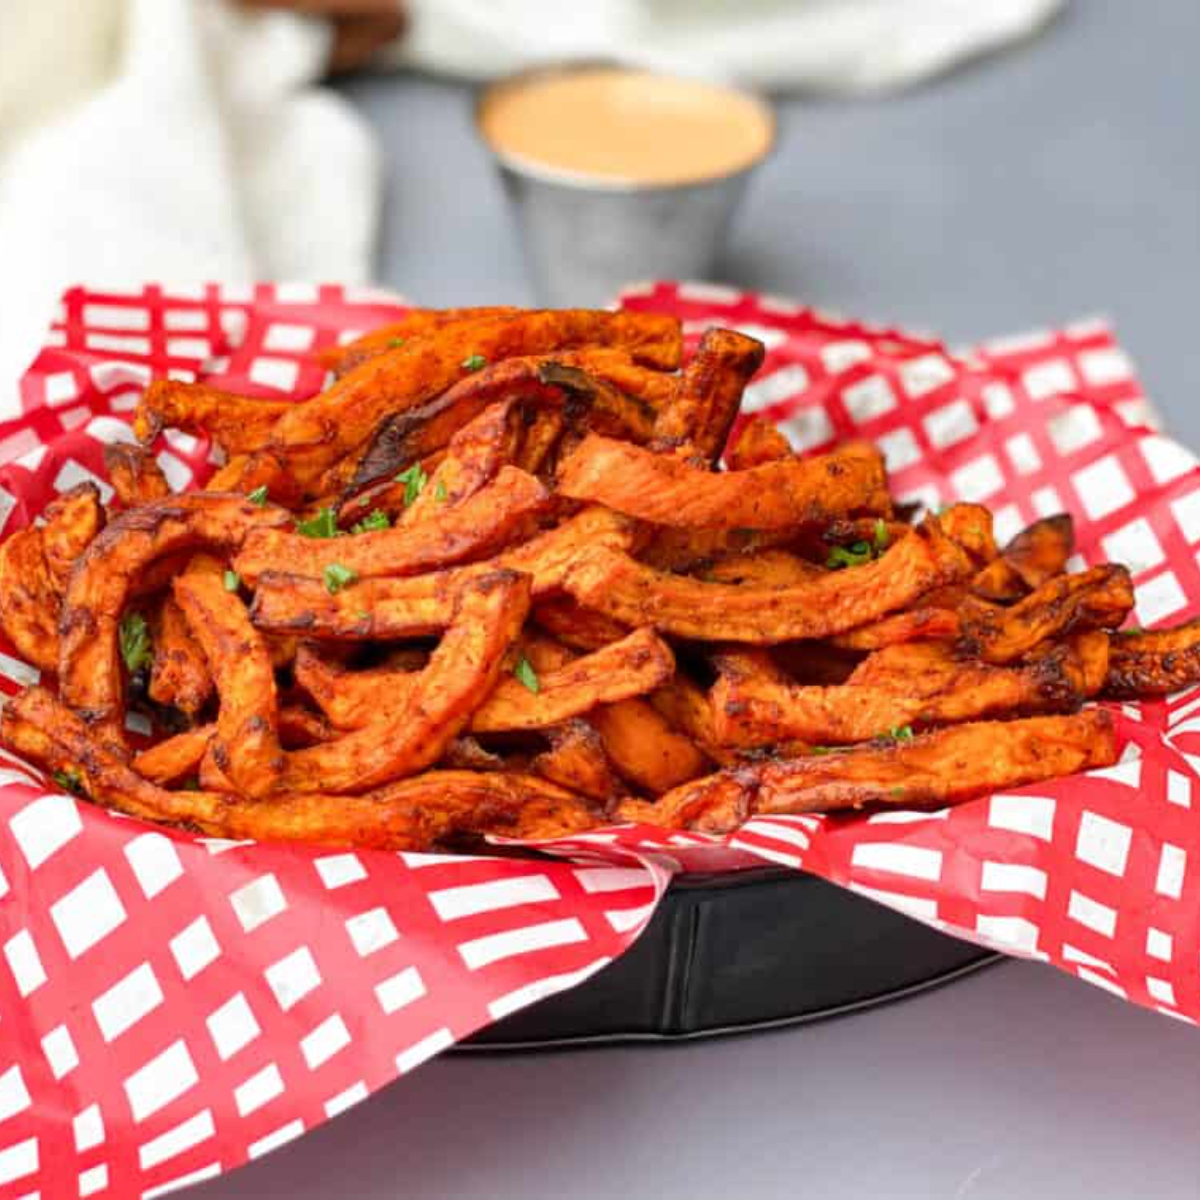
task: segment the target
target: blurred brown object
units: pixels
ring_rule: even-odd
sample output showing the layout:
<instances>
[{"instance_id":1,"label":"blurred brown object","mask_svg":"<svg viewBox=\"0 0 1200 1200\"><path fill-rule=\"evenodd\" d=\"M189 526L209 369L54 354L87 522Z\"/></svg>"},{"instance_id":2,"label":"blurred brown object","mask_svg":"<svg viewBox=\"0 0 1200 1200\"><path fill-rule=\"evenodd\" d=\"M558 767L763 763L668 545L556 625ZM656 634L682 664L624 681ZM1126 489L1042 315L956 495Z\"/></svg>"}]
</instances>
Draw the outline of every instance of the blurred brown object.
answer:
<instances>
[{"instance_id":1,"label":"blurred brown object","mask_svg":"<svg viewBox=\"0 0 1200 1200\"><path fill-rule=\"evenodd\" d=\"M328 19L332 23L334 38L330 55L329 69L333 73L348 71L364 65L378 50L404 33L407 25L407 14L403 0L240 0L245 8L285 9L315 17Z\"/></svg>"}]
</instances>

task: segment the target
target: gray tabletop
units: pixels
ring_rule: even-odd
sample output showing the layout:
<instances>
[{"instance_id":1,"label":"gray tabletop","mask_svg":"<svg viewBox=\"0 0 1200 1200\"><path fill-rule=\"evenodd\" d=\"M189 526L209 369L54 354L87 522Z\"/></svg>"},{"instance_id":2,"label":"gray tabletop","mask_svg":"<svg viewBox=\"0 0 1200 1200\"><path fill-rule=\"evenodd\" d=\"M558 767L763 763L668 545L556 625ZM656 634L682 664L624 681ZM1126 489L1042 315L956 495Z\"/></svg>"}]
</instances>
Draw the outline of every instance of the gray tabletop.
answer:
<instances>
[{"instance_id":1,"label":"gray tabletop","mask_svg":"<svg viewBox=\"0 0 1200 1200\"><path fill-rule=\"evenodd\" d=\"M673 1048L626 1048L506 1057L442 1058L284 1150L198 1191L206 1197L540 1197L900 1197L1193 1198L1200 1195L1200 1033L1132 1006L1045 967L1011 962L899 1004L800 1029ZM1195 331L1200 259L1200 156L1196 134L1200 8L1191 0L1076 0L1066 17L1039 42L902 97L872 103L784 102L782 148L753 185L722 267L723 278L869 317L940 330L955 342L1101 312L1113 317L1158 407L1181 438L1200 445L1200 340ZM381 250L381 279L426 304L532 300L501 193L471 135L468 92L451 84L399 77L355 80L344 87L380 132L390 177Z\"/></svg>"}]
</instances>

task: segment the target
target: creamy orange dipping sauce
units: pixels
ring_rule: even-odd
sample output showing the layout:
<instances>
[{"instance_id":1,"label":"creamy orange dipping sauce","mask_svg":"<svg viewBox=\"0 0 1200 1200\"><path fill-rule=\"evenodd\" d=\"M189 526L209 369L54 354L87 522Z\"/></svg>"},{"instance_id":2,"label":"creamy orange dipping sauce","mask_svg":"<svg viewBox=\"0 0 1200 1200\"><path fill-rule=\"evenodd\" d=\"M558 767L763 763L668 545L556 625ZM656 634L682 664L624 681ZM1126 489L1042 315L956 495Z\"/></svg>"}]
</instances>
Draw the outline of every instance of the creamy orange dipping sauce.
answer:
<instances>
[{"instance_id":1,"label":"creamy orange dipping sauce","mask_svg":"<svg viewBox=\"0 0 1200 1200\"><path fill-rule=\"evenodd\" d=\"M691 183L726 176L753 165L769 151L774 136L774 119L768 106L751 95L720 86L646 71L608 67L584 67L520 78L492 87L482 99L478 118L482 135L499 154L519 164L614 183L658 185Z\"/></svg>"}]
</instances>

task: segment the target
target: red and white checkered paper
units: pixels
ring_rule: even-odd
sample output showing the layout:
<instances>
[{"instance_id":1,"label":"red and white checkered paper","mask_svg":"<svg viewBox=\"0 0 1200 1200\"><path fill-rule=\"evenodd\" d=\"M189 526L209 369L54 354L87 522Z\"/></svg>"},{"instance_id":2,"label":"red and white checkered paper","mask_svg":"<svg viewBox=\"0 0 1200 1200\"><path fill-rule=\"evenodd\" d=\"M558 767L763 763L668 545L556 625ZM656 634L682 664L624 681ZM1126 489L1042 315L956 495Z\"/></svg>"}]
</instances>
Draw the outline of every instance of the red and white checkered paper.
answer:
<instances>
[{"instance_id":1,"label":"red and white checkered paper","mask_svg":"<svg viewBox=\"0 0 1200 1200\"><path fill-rule=\"evenodd\" d=\"M46 790L46 781L10 757L0 763L0 1196L155 1195L234 1167L294 1138L487 1023L586 978L628 947L646 925L673 871L784 864L816 873L944 930L1013 954L1042 959L1121 996L1183 1019L1200 1020L1200 834L1190 806L1200 803L1200 689L1172 700L1118 708L1124 756L1116 767L982 799L947 811L757 819L726 840L626 826L554 844L563 862L358 852L220 842L152 828ZM1141 625L1174 622L1200 613L1200 467L1190 453L1156 433L1128 361L1103 323L1092 321L954 353L934 339L832 317L784 300L698 285L655 284L628 290L625 306L679 313L692 340L709 324L736 325L767 343L767 361L747 393L746 411L769 411L800 450L817 451L852 433L870 436L886 450L897 492L933 503L962 498L989 503L1004 537L1035 517L1066 509L1076 514L1082 560L1119 559L1134 568ZM131 436L126 420L147 380L160 375L206 379L233 390L306 397L324 380L309 355L401 313L395 297L332 286L153 287L130 293L69 291L46 344L14 396L0 396L0 520L5 534L34 520L52 494L90 477L104 490L102 443ZM201 481L213 469L205 440L168 433L158 456L175 488ZM0 643L0 687L9 692L37 676Z\"/></svg>"}]
</instances>

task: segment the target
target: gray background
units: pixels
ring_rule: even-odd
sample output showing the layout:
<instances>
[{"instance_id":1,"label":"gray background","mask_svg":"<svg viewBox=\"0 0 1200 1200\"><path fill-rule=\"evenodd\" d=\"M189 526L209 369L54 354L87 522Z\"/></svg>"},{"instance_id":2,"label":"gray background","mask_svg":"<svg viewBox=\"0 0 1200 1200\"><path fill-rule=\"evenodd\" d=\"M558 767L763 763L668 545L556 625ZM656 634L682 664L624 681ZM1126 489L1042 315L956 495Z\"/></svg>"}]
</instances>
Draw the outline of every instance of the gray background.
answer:
<instances>
[{"instance_id":1,"label":"gray background","mask_svg":"<svg viewBox=\"0 0 1200 1200\"><path fill-rule=\"evenodd\" d=\"M198 1190L203 1197L559 1197L749 1197L1192 1198L1200 1195L1200 1034L1040 966L1008 963L897 1005L805 1028L674 1048L626 1048L512 1057L445 1057L269 1158ZM1194 0L1079 0L1043 39L904 96L877 102L783 102L780 152L754 182L722 267L722 277L866 317L937 329L955 342L1103 312L1114 318L1154 400L1181 438L1200 444L1200 344L1195 303L1200 269L1200 152L1198 146L1200 7ZM356 79L343 86L379 131L389 166L380 278L426 304L532 301L500 190L471 132L469 92L453 84L400 77Z\"/></svg>"}]
</instances>

